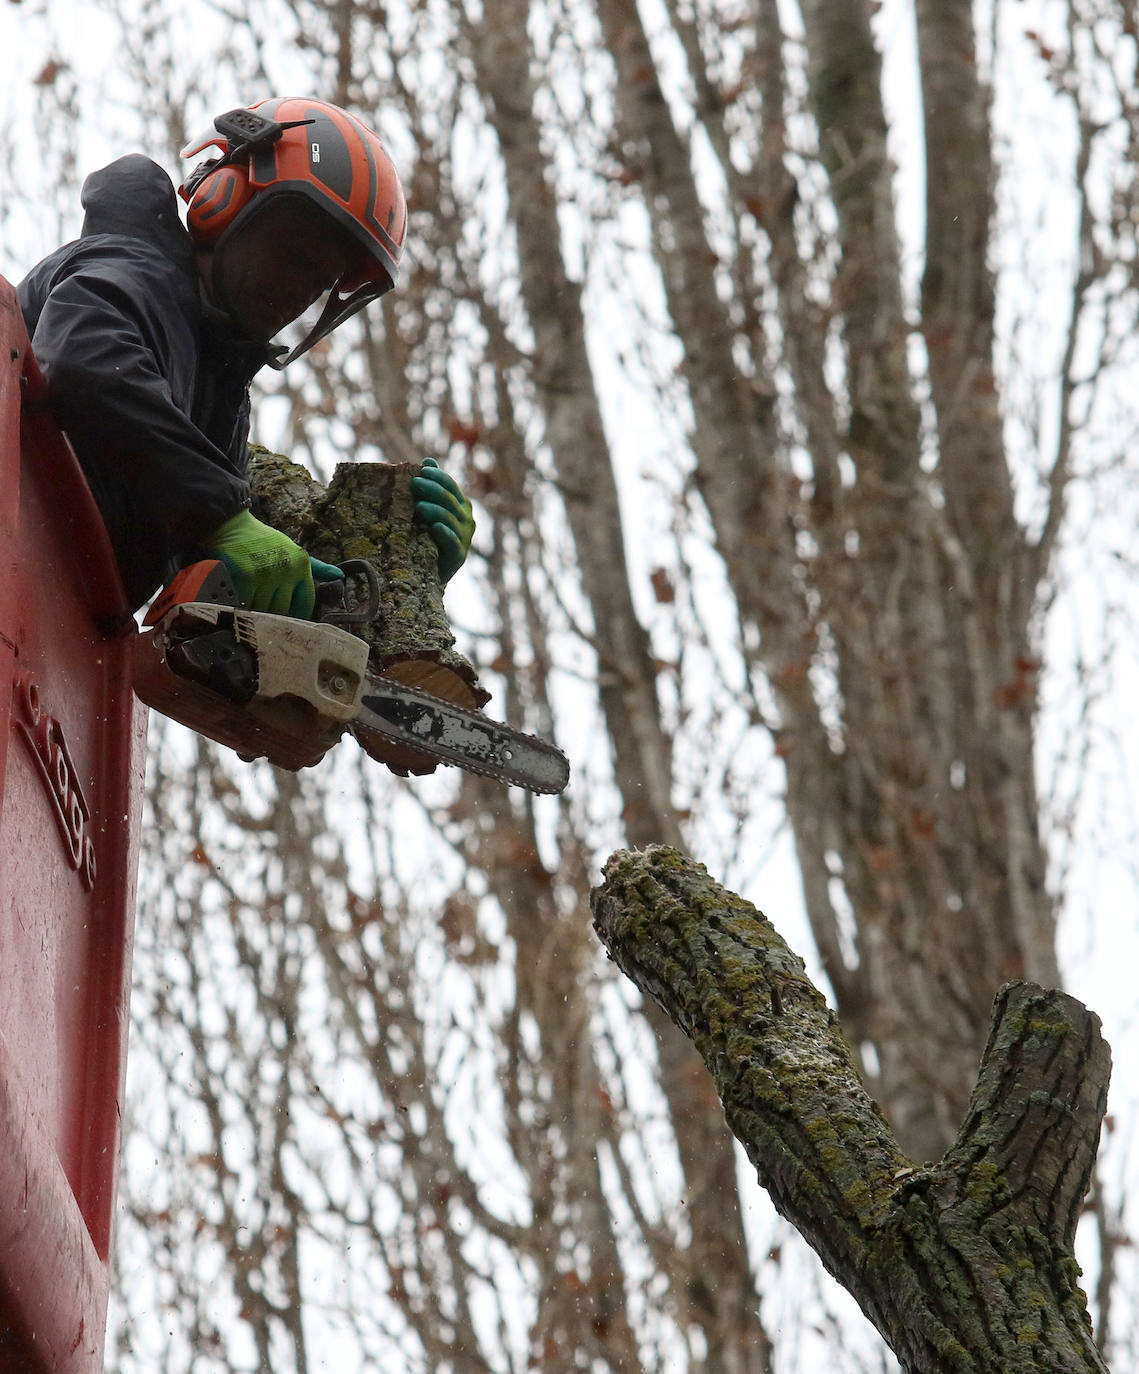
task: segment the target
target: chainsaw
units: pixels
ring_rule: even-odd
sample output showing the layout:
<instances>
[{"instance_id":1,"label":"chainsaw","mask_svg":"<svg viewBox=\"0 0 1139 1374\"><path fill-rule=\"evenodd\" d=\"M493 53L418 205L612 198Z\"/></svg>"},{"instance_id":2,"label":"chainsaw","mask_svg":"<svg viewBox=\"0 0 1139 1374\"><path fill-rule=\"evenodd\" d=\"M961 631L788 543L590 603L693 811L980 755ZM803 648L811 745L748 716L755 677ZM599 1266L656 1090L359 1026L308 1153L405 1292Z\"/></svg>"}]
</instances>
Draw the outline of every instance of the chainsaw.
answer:
<instances>
[{"instance_id":1,"label":"chainsaw","mask_svg":"<svg viewBox=\"0 0 1139 1374\"><path fill-rule=\"evenodd\" d=\"M556 747L425 690L369 670L369 645L348 627L374 620L380 600L378 577L368 561L356 559L341 564L345 579L320 585L314 621L243 609L224 563L208 560L183 569L151 605L133 652L133 686L140 699L155 710L236 751L246 762L261 757L291 771L314 765L347 732L400 773L429 771L443 763L539 793L560 793L568 783L569 763Z\"/></svg>"}]
</instances>

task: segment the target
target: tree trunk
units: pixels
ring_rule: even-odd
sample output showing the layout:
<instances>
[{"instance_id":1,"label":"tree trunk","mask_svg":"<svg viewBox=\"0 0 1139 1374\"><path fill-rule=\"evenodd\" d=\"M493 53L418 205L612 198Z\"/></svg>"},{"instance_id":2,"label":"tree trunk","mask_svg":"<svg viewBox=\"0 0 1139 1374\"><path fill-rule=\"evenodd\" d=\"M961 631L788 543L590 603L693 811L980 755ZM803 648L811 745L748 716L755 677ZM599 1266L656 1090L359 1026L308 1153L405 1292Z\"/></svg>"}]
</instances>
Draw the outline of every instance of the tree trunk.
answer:
<instances>
[{"instance_id":1,"label":"tree trunk","mask_svg":"<svg viewBox=\"0 0 1139 1374\"><path fill-rule=\"evenodd\" d=\"M615 474L602 419L601 399L589 358L582 288L566 270L556 200L549 191L553 175L533 113L536 91L531 72L535 54L528 38L526 0L495 0L484 23L468 29L490 120L499 140L518 240L521 295L535 334L531 380L541 401L545 426L593 624L593 644L600 662L599 694L613 752L614 775L623 800L622 817L629 843L679 842L680 821L672 802L671 744L663 727L651 643L635 608L628 572ZM702 1211L704 1223L673 1267L672 1282L707 1345L706 1367L730 1374L765 1374L771 1368L769 1351L745 1340L760 1331L730 1142L709 1125L709 1104L691 1048L650 1008L649 1020L658 1037L661 1072L684 1175L688 1203Z\"/></svg>"},{"instance_id":2,"label":"tree trunk","mask_svg":"<svg viewBox=\"0 0 1139 1374\"><path fill-rule=\"evenodd\" d=\"M865 1089L836 1017L806 976L803 964L756 908L711 880L705 868L668 847L613 855L592 901L597 932L618 965L696 1044L715 1080L727 1117L779 1211L799 1229L837 1280L849 1290L910 1374L1042 1374L1046 1371L1107 1371L1094 1343L1073 1249L1076 1222L1094 1163L1110 1073L1110 1054L1096 1017L1070 996L1023 982L1008 984L997 995L988 1042L965 1119L953 1144L935 1165L915 1169Z\"/></svg>"}]
</instances>

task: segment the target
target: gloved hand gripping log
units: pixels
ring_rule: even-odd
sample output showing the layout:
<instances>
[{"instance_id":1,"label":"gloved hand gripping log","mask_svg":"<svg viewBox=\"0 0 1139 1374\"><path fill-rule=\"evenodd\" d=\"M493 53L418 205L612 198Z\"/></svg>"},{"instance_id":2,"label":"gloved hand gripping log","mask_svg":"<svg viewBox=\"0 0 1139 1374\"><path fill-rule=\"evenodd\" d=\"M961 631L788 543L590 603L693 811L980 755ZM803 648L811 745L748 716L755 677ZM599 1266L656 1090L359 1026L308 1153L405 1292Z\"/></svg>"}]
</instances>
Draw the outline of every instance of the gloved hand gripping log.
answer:
<instances>
[{"instance_id":1,"label":"gloved hand gripping log","mask_svg":"<svg viewBox=\"0 0 1139 1374\"><path fill-rule=\"evenodd\" d=\"M303 468L282 455L254 447L250 470L254 513L309 551L323 566L336 566L352 559L365 559L377 571L381 590L376 618L352 630L369 644L369 670L425 690L464 707L479 708L490 698L479 686L474 665L458 652L443 602L444 583L463 565L475 527L470 505L454 480L431 460L422 464L340 463L326 488ZM426 762L377 743L372 755L396 770L430 771Z\"/></svg>"},{"instance_id":2,"label":"gloved hand gripping log","mask_svg":"<svg viewBox=\"0 0 1139 1374\"><path fill-rule=\"evenodd\" d=\"M228 520L206 541L206 556L219 559L226 565L239 598L245 609L310 619L314 612L316 584L342 579L340 567L309 555L288 535L256 518L249 510L242 510ZM456 482L431 459L426 460L410 484L415 497L414 518L430 535L438 551L438 572L443 585L462 567L470 548L475 527L472 507Z\"/></svg>"}]
</instances>

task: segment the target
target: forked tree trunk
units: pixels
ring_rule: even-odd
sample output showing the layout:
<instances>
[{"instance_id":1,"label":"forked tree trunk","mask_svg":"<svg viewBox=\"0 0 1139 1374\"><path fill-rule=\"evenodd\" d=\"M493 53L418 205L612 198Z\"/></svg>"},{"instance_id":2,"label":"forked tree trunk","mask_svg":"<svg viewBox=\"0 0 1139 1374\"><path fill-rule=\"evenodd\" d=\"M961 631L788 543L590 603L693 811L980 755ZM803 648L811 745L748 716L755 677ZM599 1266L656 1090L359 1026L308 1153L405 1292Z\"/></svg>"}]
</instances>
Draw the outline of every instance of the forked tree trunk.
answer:
<instances>
[{"instance_id":1,"label":"forked tree trunk","mask_svg":"<svg viewBox=\"0 0 1139 1374\"><path fill-rule=\"evenodd\" d=\"M704 867L666 847L613 855L593 896L595 928L617 964L694 1041L714 1078L729 1121L779 1211L797 1227L832 1273L851 1293L910 1374L1048 1374L1107 1371L1093 1336L1073 1250L1075 1226L1094 1163L1110 1073L1110 1053L1094 1015L1069 996L1024 982L1007 984L996 997L990 1034L964 1123L952 1145L935 1165L915 1169L865 1089L836 1017L806 975L803 963L755 908L711 879Z\"/></svg>"}]
</instances>

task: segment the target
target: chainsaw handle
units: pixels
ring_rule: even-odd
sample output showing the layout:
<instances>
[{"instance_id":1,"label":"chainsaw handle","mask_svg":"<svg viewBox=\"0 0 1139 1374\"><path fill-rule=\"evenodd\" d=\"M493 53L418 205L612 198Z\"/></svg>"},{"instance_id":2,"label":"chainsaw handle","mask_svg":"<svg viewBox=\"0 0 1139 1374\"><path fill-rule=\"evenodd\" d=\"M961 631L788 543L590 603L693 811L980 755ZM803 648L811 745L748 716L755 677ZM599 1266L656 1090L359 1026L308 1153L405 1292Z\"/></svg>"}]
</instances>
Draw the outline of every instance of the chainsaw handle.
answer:
<instances>
[{"instance_id":1,"label":"chainsaw handle","mask_svg":"<svg viewBox=\"0 0 1139 1374\"><path fill-rule=\"evenodd\" d=\"M316 620L341 627L366 624L377 618L381 594L378 575L370 562L364 559L348 559L339 565L345 579L316 584ZM151 627L176 606L193 602L204 602L240 609L242 605L225 564L220 560L203 560L182 569L156 599L146 614L144 624ZM366 591L361 598L348 602L347 587L349 582L364 583Z\"/></svg>"},{"instance_id":2,"label":"chainsaw handle","mask_svg":"<svg viewBox=\"0 0 1139 1374\"><path fill-rule=\"evenodd\" d=\"M154 601L144 619L144 626L154 626L170 611L180 605L196 602L202 602L236 608L242 605L225 564L219 559L199 561L181 569Z\"/></svg>"},{"instance_id":3,"label":"chainsaw handle","mask_svg":"<svg viewBox=\"0 0 1139 1374\"><path fill-rule=\"evenodd\" d=\"M330 581L317 585L317 605L315 618L322 622L344 628L370 623L378 616L381 594L379 577L369 560L356 558L346 560L338 565L345 576L343 581ZM366 596L355 601L350 610L347 589L349 582L366 583Z\"/></svg>"}]
</instances>

